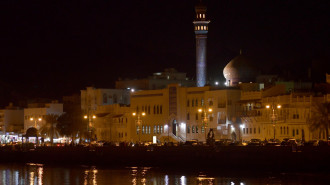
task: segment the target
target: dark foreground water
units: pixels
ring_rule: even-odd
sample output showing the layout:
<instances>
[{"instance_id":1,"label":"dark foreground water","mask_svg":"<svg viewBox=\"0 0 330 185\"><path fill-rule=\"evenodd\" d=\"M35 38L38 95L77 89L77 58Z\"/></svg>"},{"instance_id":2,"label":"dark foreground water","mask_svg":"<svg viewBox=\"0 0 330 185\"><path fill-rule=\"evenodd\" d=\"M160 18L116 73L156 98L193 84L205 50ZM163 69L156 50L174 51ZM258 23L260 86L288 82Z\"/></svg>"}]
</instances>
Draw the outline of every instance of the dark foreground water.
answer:
<instances>
[{"instance_id":1,"label":"dark foreground water","mask_svg":"<svg viewBox=\"0 0 330 185\"><path fill-rule=\"evenodd\" d=\"M81 184L85 185L89 184L94 185L123 185L127 184L138 185L187 185L191 184L202 185L206 184L233 185L278 184L329 184L330 180L328 172L319 172L315 173L311 172L290 173L272 172L253 172L252 167L250 172L234 171L229 172L225 170L211 170L204 171L196 169L183 170L184 168L179 170L175 169L150 168L146 167L130 167L113 169L104 167L100 168L93 166L53 166L29 163L31 164L0 164L0 184L6 185L9 184L21 185L30 184L28 185L39 184L50 185Z\"/></svg>"}]
</instances>

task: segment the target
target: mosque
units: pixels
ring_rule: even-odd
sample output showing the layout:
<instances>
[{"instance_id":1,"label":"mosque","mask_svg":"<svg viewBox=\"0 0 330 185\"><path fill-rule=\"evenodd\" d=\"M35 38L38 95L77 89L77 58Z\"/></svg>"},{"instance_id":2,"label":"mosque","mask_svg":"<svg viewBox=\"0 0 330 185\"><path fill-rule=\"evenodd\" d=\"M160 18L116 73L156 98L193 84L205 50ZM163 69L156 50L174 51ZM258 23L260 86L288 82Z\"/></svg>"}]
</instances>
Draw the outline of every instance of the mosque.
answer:
<instances>
[{"instance_id":1,"label":"mosque","mask_svg":"<svg viewBox=\"0 0 330 185\"><path fill-rule=\"evenodd\" d=\"M329 94L324 96L316 96L307 92L295 92L291 90L299 86L294 82L273 82L266 89L263 83L256 83L256 71L250 64L250 60L241 53L227 64L223 70L223 74L226 80L226 87L207 86L207 34L209 29L208 25L210 22L207 18L207 7L200 3L195 6L195 13L194 28L196 43L196 85L194 86L189 83L178 83L174 81L166 82L166 77L170 79L169 75L162 79L162 85L157 88L149 88L151 83L153 87L157 87L157 81L138 81L145 90L131 91L124 80L117 84L122 88L126 88L125 95L116 94L116 102L128 102L123 104L113 103L113 100L108 101L108 97L115 97L106 93L116 93L108 90L90 88L82 91L82 108L85 113L96 115L96 120L90 120L89 124L95 128L95 136L100 140L119 142L144 142L151 143L174 142L184 142L190 140L206 141L210 134L216 139L230 139L237 142L244 142L252 139L271 140L282 140L287 137L305 141L315 139L326 139L325 129L310 130L308 121L312 116L314 102L328 102L330 98ZM86 110L86 107L94 107L91 109ZM134 80L128 83L134 84Z\"/></svg>"}]
</instances>

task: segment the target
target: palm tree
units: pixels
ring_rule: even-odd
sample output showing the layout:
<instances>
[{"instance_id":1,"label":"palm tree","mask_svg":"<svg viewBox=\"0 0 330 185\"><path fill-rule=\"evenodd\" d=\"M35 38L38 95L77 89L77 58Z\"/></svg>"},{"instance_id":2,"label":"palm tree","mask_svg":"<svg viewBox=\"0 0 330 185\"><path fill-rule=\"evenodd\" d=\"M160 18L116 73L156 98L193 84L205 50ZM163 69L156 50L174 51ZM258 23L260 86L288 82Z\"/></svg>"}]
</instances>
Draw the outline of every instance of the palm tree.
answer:
<instances>
[{"instance_id":1,"label":"palm tree","mask_svg":"<svg viewBox=\"0 0 330 185\"><path fill-rule=\"evenodd\" d=\"M308 121L310 130L312 131L321 130L325 129L327 141L329 140L329 124L330 120L329 118L330 106L330 102L327 102L323 103L314 103L311 109L311 115Z\"/></svg>"},{"instance_id":2,"label":"palm tree","mask_svg":"<svg viewBox=\"0 0 330 185\"><path fill-rule=\"evenodd\" d=\"M58 137L59 135L58 128L57 130L56 125L58 121L59 115L53 114L49 114L48 116L47 114L45 118L46 122L40 129L40 131L41 135L45 135L49 137L50 137L51 146L52 144L53 146L53 141L54 137Z\"/></svg>"},{"instance_id":3,"label":"palm tree","mask_svg":"<svg viewBox=\"0 0 330 185\"><path fill-rule=\"evenodd\" d=\"M82 116L80 112L78 111L76 112L74 111L70 111L66 113L61 115L58 119L58 123L56 126L58 129L61 135L62 135L73 138L72 139L72 143L77 137L77 135L80 139L88 136L88 132L86 133L87 129L86 131L87 126L85 124L82 120Z\"/></svg>"}]
</instances>

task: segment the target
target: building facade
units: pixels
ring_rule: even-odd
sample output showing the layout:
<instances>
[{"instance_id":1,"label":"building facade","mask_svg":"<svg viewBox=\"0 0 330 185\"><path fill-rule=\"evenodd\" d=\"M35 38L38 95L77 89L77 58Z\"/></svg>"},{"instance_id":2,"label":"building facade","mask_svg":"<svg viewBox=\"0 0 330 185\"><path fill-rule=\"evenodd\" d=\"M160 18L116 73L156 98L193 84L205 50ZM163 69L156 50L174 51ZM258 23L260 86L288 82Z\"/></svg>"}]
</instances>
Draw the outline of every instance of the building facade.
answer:
<instances>
[{"instance_id":1,"label":"building facade","mask_svg":"<svg viewBox=\"0 0 330 185\"><path fill-rule=\"evenodd\" d=\"M325 130L320 130L312 132L309 127L309 119L312 113L314 103L322 103L327 102L326 96L314 96L310 93L287 93L285 86L280 86L278 85L264 91L242 91L240 106L241 110L238 114L241 118L241 122L236 125L237 128L241 136L239 139L248 141L254 138L264 140L275 139L282 140L285 138L293 138L299 140L307 141L317 139L326 140Z\"/></svg>"},{"instance_id":2,"label":"building facade","mask_svg":"<svg viewBox=\"0 0 330 185\"><path fill-rule=\"evenodd\" d=\"M63 114L63 105L62 103L58 103L58 101L54 101L50 103L38 103L28 104L28 108L24 108L24 134L29 128L33 127L37 129L38 131L46 122L46 116L49 115L53 114L55 115L59 115Z\"/></svg>"}]
</instances>

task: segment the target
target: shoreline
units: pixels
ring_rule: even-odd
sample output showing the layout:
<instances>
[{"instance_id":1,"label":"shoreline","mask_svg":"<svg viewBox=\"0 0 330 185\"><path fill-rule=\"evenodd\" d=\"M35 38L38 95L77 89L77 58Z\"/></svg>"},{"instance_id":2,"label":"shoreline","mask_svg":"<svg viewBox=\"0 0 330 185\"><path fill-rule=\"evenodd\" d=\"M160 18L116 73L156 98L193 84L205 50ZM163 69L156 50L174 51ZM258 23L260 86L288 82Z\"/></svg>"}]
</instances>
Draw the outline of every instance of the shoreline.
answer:
<instances>
[{"instance_id":1,"label":"shoreline","mask_svg":"<svg viewBox=\"0 0 330 185\"><path fill-rule=\"evenodd\" d=\"M328 167L330 163L330 147L302 147L300 151L292 152L292 147L286 147L234 146L211 147L207 146L191 146L169 147L160 147L154 146L152 147L38 147L33 150L6 150L0 149L0 163L30 163L68 165L90 165L109 167L125 167L129 166L148 167L155 167L179 169L189 169L193 168L206 169L216 169L220 171L232 170L235 171L247 171L251 170L258 171L312 171L329 172Z\"/></svg>"}]
</instances>

